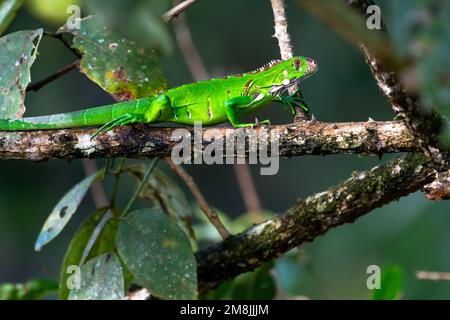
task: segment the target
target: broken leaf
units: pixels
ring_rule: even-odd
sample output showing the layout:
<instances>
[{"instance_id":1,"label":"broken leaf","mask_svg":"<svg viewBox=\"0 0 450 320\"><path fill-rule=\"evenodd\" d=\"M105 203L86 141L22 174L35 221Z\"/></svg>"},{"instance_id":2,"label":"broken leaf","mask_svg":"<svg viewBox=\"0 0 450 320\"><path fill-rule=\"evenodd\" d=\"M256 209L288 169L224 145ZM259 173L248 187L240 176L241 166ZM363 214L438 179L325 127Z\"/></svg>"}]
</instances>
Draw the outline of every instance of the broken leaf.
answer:
<instances>
[{"instance_id":1,"label":"broken leaf","mask_svg":"<svg viewBox=\"0 0 450 320\"><path fill-rule=\"evenodd\" d=\"M80 287L72 289L69 296L69 300L120 300L124 298L124 276L121 264L115 253L108 253L91 260L81 267L80 274Z\"/></svg>"},{"instance_id":2,"label":"broken leaf","mask_svg":"<svg viewBox=\"0 0 450 320\"><path fill-rule=\"evenodd\" d=\"M6 119L21 118L25 111L25 107L24 102L26 89L31 80L30 69L35 60L38 46L43 34L43 29L28 31L20 31L6 35L0 39L0 68L1 72L0 77L0 119Z\"/></svg>"},{"instance_id":3,"label":"broken leaf","mask_svg":"<svg viewBox=\"0 0 450 320\"><path fill-rule=\"evenodd\" d=\"M71 275L68 271L69 266L74 265L80 266L84 251L94 231L103 220L107 213L107 209L100 209L88 217L83 223L72 239L69 245L61 267L60 276L60 284L58 296L60 300L64 300L68 298L69 294L69 290L67 286L67 280ZM118 220L114 219L109 219L103 227L100 232L93 247L92 247L86 260L90 260L103 254L114 250L115 246L115 240L118 223Z\"/></svg>"},{"instance_id":4,"label":"broken leaf","mask_svg":"<svg viewBox=\"0 0 450 320\"><path fill-rule=\"evenodd\" d=\"M67 193L63 197L58 203L48 217L41 231L35 244L35 250L38 251L46 244L55 238L62 230L71 218L93 182L97 181L101 175L102 170L89 176L76 185Z\"/></svg>"}]
</instances>

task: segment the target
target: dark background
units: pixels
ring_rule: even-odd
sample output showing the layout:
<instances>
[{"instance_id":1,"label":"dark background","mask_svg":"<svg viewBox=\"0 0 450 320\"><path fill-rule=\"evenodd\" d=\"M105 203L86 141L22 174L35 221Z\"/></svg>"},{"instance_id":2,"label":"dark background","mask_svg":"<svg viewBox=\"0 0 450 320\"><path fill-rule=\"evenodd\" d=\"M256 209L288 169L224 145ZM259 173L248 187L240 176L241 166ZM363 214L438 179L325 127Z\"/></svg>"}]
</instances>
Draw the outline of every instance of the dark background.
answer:
<instances>
[{"instance_id":1,"label":"dark background","mask_svg":"<svg viewBox=\"0 0 450 320\"><path fill-rule=\"evenodd\" d=\"M312 298L369 298L371 294L366 287L366 267L376 263L382 268L392 265L399 265L404 271L403 298L450 298L450 283L423 281L415 278L416 270L450 271L450 256L448 252L450 219L449 202L431 203L418 192L366 215L352 224L339 227L305 246L302 259L297 264L277 264L278 274L284 289L289 295L300 295ZM33 252L34 242L47 216L64 193L85 176L80 160L68 162L52 160L38 163L26 161L0 161L0 282L24 282L33 277L58 277L60 264L69 241L79 223L94 209L91 197L87 196L69 225L59 237L39 252ZM336 122L345 121L390 120L395 116L378 88L359 50L348 43L293 1L287 1L289 28L296 54L312 57L319 62L320 71L301 85L303 92L316 118L321 121ZM254 0L238 1L205 0L189 9L187 17L195 43L210 73L220 75L255 69L270 60L279 57L279 50L273 34L273 17L269 1ZM393 157L386 155L381 159L354 155L281 159L279 174L272 176L259 176L259 166L252 166L253 175L264 209L280 214L293 205L296 199L321 191L349 177L353 171L366 170ZM67 76L26 97L27 115L40 115L74 110L88 106L110 103L112 99L97 86L80 73L72 72ZM184 168L195 178L208 201L231 218L246 213L232 166L191 165ZM56 40L44 38L39 48L39 56L32 69L32 80L41 79L74 60L73 56ZM193 81L176 44L172 53L163 55L161 59L171 86ZM21 11L7 32L42 27L51 32L58 26L27 8ZM274 124L290 122L292 117L277 105L271 105L258 114L259 118L269 117ZM382 8L382 16L396 35L400 34L394 18L399 14L389 1L379 1ZM133 180L126 180L121 193L123 203L134 187Z\"/></svg>"}]
</instances>

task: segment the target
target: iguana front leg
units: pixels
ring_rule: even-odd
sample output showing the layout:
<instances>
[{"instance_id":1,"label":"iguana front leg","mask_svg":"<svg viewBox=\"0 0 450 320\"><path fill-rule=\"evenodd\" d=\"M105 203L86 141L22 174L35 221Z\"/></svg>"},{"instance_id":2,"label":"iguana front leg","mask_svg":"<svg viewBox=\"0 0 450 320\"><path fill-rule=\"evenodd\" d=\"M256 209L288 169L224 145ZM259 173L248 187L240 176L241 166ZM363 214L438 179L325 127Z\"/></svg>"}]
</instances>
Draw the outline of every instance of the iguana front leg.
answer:
<instances>
[{"instance_id":1,"label":"iguana front leg","mask_svg":"<svg viewBox=\"0 0 450 320\"><path fill-rule=\"evenodd\" d=\"M258 124L270 124L269 120L264 120L258 123L242 123L239 118L245 109L251 107L253 103L258 102L265 97L258 95L255 99L250 96L243 96L235 97L225 101L225 111L229 121L233 126L237 128L248 127L252 127Z\"/></svg>"},{"instance_id":2,"label":"iguana front leg","mask_svg":"<svg viewBox=\"0 0 450 320\"><path fill-rule=\"evenodd\" d=\"M309 108L308 108L306 103L304 100L300 90L297 90L288 95L284 95L278 96L274 99L275 102L279 102L283 104L286 108L290 108L291 112L294 117L296 113L296 107L298 107L302 108L305 112L309 113Z\"/></svg>"}]
</instances>

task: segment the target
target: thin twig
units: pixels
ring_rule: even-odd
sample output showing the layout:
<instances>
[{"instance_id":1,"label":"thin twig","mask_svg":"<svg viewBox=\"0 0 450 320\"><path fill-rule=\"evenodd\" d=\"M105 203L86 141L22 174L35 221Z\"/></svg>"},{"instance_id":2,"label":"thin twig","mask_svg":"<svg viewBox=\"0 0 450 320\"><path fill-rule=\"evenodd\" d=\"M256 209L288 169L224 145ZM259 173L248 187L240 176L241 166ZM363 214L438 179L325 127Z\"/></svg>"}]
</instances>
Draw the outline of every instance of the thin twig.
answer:
<instances>
[{"instance_id":1,"label":"thin twig","mask_svg":"<svg viewBox=\"0 0 450 320\"><path fill-rule=\"evenodd\" d=\"M424 271L417 271L416 273L416 277L421 280L428 280L439 281L441 280L450 281L450 273L448 272L444 272Z\"/></svg>"},{"instance_id":2,"label":"thin twig","mask_svg":"<svg viewBox=\"0 0 450 320\"><path fill-rule=\"evenodd\" d=\"M278 40L278 44L280 49L280 55L283 60L287 60L293 57L293 48L291 44L291 39L287 29L288 29L288 25L285 10L284 0L271 0L271 2L274 18L274 24L275 32L274 37ZM294 120L297 121L305 121L309 119L306 113L299 110L296 113ZM298 88L292 87L288 91L292 94Z\"/></svg>"},{"instance_id":3,"label":"thin twig","mask_svg":"<svg viewBox=\"0 0 450 320\"><path fill-rule=\"evenodd\" d=\"M79 65L80 60L76 60L70 64L53 74L44 79L37 82L28 86L26 90L27 92L32 91L37 91L43 87L44 86L58 79L71 71L76 69Z\"/></svg>"},{"instance_id":4,"label":"thin twig","mask_svg":"<svg viewBox=\"0 0 450 320\"><path fill-rule=\"evenodd\" d=\"M168 22L176 17L186 10L191 6L199 1L200 0L185 0L172 8L163 15L164 20Z\"/></svg>"},{"instance_id":5,"label":"thin twig","mask_svg":"<svg viewBox=\"0 0 450 320\"><path fill-rule=\"evenodd\" d=\"M110 204L102 184L99 182L94 182L91 187L91 194L95 205L97 209L111 206ZM86 176L90 176L91 175L99 170L97 164L95 160L87 159L82 159L83 166Z\"/></svg>"},{"instance_id":6,"label":"thin twig","mask_svg":"<svg viewBox=\"0 0 450 320\"><path fill-rule=\"evenodd\" d=\"M119 187L122 170L123 167L127 158L123 157L120 160L118 167L114 174L115 178L111 198L111 207L114 208L117 199L117 195Z\"/></svg>"},{"instance_id":7,"label":"thin twig","mask_svg":"<svg viewBox=\"0 0 450 320\"><path fill-rule=\"evenodd\" d=\"M233 167L234 168L240 191L247 211L253 223L258 223L262 222L262 218L261 214L262 212L262 208L255 185L254 181L252 177L250 168L248 164L234 164Z\"/></svg>"},{"instance_id":8,"label":"thin twig","mask_svg":"<svg viewBox=\"0 0 450 320\"><path fill-rule=\"evenodd\" d=\"M81 60L82 56L77 50L73 48L69 42L65 39L64 38L62 33L58 33L44 32L44 35L58 40L70 51Z\"/></svg>"},{"instance_id":9,"label":"thin twig","mask_svg":"<svg viewBox=\"0 0 450 320\"><path fill-rule=\"evenodd\" d=\"M128 214L132 206L142 190L147 183L150 176L159 158L154 158L150 163L147 168L141 181L138 185L124 210L122 211L121 216L124 217Z\"/></svg>"},{"instance_id":10,"label":"thin twig","mask_svg":"<svg viewBox=\"0 0 450 320\"><path fill-rule=\"evenodd\" d=\"M283 60L287 60L293 57L293 49L291 43L290 36L287 30L288 25L287 24L287 20L285 12L284 0L271 0L272 9L273 9L275 27L275 32L274 37L277 38L280 50L281 57Z\"/></svg>"},{"instance_id":11,"label":"thin twig","mask_svg":"<svg viewBox=\"0 0 450 320\"><path fill-rule=\"evenodd\" d=\"M166 157L165 160L173 171L182 179L191 191L193 195L196 199L200 207L205 214L209 220L215 227L220 235L224 240L230 236L229 232L227 230L221 221L218 215L212 207L208 204L200 190L191 176L180 166L176 164L172 161L170 157Z\"/></svg>"},{"instance_id":12,"label":"thin twig","mask_svg":"<svg viewBox=\"0 0 450 320\"><path fill-rule=\"evenodd\" d=\"M185 15L181 14L176 20L172 21L176 38L178 45L195 81L203 80L209 78L209 76L203 61L193 41L190 30L187 23ZM262 210L257 192L250 171L248 164L233 164L234 169L242 197L243 197L247 212L250 214L252 219L255 223L260 222L260 214ZM180 1L176 0L174 2L175 5Z\"/></svg>"},{"instance_id":13,"label":"thin twig","mask_svg":"<svg viewBox=\"0 0 450 320\"><path fill-rule=\"evenodd\" d=\"M193 42L190 30L187 25L186 19L184 15L180 15L179 18L173 21L173 25L177 43L180 49L186 63L195 81L204 80L209 78L208 73L201 57L196 47Z\"/></svg>"}]
</instances>

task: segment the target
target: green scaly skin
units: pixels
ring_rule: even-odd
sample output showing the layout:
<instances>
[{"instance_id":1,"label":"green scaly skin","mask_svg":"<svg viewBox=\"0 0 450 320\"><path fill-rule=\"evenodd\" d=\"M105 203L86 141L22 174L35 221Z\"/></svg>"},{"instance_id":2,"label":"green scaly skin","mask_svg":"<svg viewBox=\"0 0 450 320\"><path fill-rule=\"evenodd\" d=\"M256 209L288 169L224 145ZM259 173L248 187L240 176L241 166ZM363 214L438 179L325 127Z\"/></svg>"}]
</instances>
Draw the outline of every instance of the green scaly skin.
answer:
<instances>
[{"instance_id":1,"label":"green scaly skin","mask_svg":"<svg viewBox=\"0 0 450 320\"><path fill-rule=\"evenodd\" d=\"M298 83L312 74L318 69L315 60L303 57L296 57L284 61L272 61L257 70L247 73L219 78L188 84L171 89L161 95L157 96L92 108L79 111L45 116L24 118L14 120L0 119L0 131L12 131L54 129L94 126L101 126L97 133L109 130L117 126L134 123L154 123L169 122L190 125L200 121L204 125L213 125L229 121L235 127L251 127L255 123L244 123L239 120L241 115L252 112L271 102L279 102L290 108L294 114L296 105L307 109L298 90L289 95L288 90L293 87L297 88ZM267 119L261 123L268 123Z\"/></svg>"}]
</instances>

